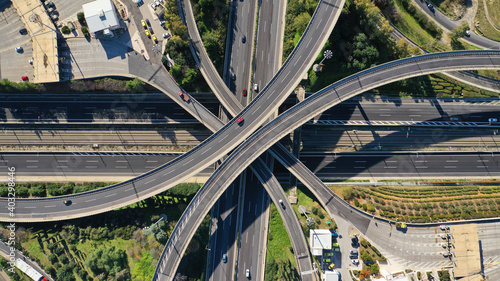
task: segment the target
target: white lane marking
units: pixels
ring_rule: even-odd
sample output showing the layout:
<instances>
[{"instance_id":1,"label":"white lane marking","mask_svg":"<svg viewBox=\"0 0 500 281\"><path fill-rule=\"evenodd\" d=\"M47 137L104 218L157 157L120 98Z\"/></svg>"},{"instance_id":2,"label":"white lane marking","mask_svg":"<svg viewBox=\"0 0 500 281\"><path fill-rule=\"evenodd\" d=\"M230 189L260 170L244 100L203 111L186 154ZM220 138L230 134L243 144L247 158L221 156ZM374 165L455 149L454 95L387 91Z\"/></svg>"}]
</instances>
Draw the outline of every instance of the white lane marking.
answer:
<instances>
[{"instance_id":1,"label":"white lane marking","mask_svg":"<svg viewBox=\"0 0 500 281\"><path fill-rule=\"evenodd\" d=\"M58 163L66 163L69 161L67 160L57 160Z\"/></svg>"},{"instance_id":2,"label":"white lane marking","mask_svg":"<svg viewBox=\"0 0 500 281\"><path fill-rule=\"evenodd\" d=\"M173 171L170 171L164 174L164 176L165 176L175 171L176 170L171 170Z\"/></svg>"},{"instance_id":3,"label":"white lane marking","mask_svg":"<svg viewBox=\"0 0 500 281\"><path fill-rule=\"evenodd\" d=\"M149 181L144 184L148 184L156 180L157 179L153 179Z\"/></svg>"},{"instance_id":4,"label":"white lane marking","mask_svg":"<svg viewBox=\"0 0 500 281\"><path fill-rule=\"evenodd\" d=\"M27 168L38 168L38 166L27 166Z\"/></svg>"},{"instance_id":5,"label":"white lane marking","mask_svg":"<svg viewBox=\"0 0 500 281\"><path fill-rule=\"evenodd\" d=\"M68 168L68 166L57 166L57 168L64 169Z\"/></svg>"},{"instance_id":6,"label":"white lane marking","mask_svg":"<svg viewBox=\"0 0 500 281\"><path fill-rule=\"evenodd\" d=\"M37 208L34 206L27 206L23 208L28 208L26 209L30 208L29 209Z\"/></svg>"},{"instance_id":7,"label":"white lane marking","mask_svg":"<svg viewBox=\"0 0 500 281\"><path fill-rule=\"evenodd\" d=\"M43 206L46 208L56 207L56 205L50 205L48 206Z\"/></svg>"},{"instance_id":8,"label":"white lane marking","mask_svg":"<svg viewBox=\"0 0 500 281\"><path fill-rule=\"evenodd\" d=\"M125 160L118 160L115 162L122 163L126 163L129 161Z\"/></svg>"},{"instance_id":9,"label":"white lane marking","mask_svg":"<svg viewBox=\"0 0 500 281\"><path fill-rule=\"evenodd\" d=\"M85 162L90 163L96 163L99 161L97 160L88 160Z\"/></svg>"},{"instance_id":10,"label":"white lane marking","mask_svg":"<svg viewBox=\"0 0 500 281\"><path fill-rule=\"evenodd\" d=\"M129 188L124 191L126 192L132 190L134 188Z\"/></svg>"},{"instance_id":11,"label":"white lane marking","mask_svg":"<svg viewBox=\"0 0 500 281\"><path fill-rule=\"evenodd\" d=\"M425 169L429 167L425 166L417 166L414 168L419 169Z\"/></svg>"},{"instance_id":12,"label":"white lane marking","mask_svg":"<svg viewBox=\"0 0 500 281\"><path fill-rule=\"evenodd\" d=\"M456 166L444 166L444 168L456 168Z\"/></svg>"},{"instance_id":13,"label":"white lane marking","mask_svg":"<svg viewBox=\"0 0 500 281\"><path fill-rule=\"evenodd\" d=\"M36 163L40 161L36 160L26 160L26 162L31 163Z\"/></svg>"},{"instance_id":14,"label":"white lane marking","mask_svg":"<svg viewBox=\"0 0 500 281\"><path fill-rule=\"evenodd\" d=\"M85 168L90 169L97 168L97 166L85 166Z\"/></svg>"},{"instance_id":15,"label":"white lane marking","mask_svg":"<svg viewBox=\"0 0 500 281\"><path fill-rule=\"evenodd\" d=\"M94 198L95 199L90 199L85 201L85 202L89 202L97 200Z\"/></svg>"},{"instance_id":16,"label":"white lane marking","mask_svg":"<svg viewBox=\"0 0 500 281\"><path fill-rule=\"evenodd\" d=\"M106 198L111 197L116 195L116 193L111 194L104 197Z\"/></svg>"},{"instance_id":17,"label":"white lane marking","mask_svg":"<svg viewBox=\"0 0 500 281\"><path fill-rule=\"evenodd\" d=\"M156 163L159 161L155 160L148 160L145 162L150 163Z\"/></svg>"},{"instance_id":18,"label":"white lane marking","mask_svg":"<svg viewBox=\"0 0 500 281\"><path fill-rule=\"evenodd\" d=\"M446 160L447 163L454 163L458 162L458 160Z\"/></svg>"},{"instance_id":19,"label":"white lane marking","mask_svg":"<svg viewBox=\"0 0 500 281\"><path fill-rule=\"evenodd\" d=\"M116 169L124 169L128 168L128 166L115 166Z\"/></svg>"}]
</instances>

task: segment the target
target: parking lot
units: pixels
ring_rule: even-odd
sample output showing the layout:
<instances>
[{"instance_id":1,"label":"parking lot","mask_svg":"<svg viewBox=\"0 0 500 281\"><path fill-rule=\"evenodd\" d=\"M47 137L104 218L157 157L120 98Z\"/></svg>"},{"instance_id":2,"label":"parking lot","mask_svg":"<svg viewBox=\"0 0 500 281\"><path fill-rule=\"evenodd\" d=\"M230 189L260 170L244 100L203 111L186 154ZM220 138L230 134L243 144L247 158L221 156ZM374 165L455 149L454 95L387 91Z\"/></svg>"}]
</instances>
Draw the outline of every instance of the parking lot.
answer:
<instances>
[{"instance_id":1,"label":"parking lot","mask_svg":"<svg viewBox=\"0 0 500 281\"><path fill-rule=\"evenodd\" d=\"M96 0L52 0L58 13L60 23L64 23L68 21L69 19L74 17L77 13L83 11L82 6L83 5Z\"/></svg>"},{"instance_id":2,"label":"parking lot","mask_svg":"<svg viewBox=\"0 0 500 281\"><path fill-rule=\"evenodd\" d=\"M59 43L60 69L60 74L61 80L77 79L95 77L115 75L128 75L128 67L127 52L131 50L116 38L96 40L92 40L89 42L84 38L73 38Z\"/></svg>"},{"instance_id":3,"label":"parking lot","mask_svg":"<svg viewBox=\"0 0 500 281\"><path fill-rule=\"evenodd\" d=\"M0 79L7 79L14 82L22 82L21 76L27 76L29 81L33 81L34 76L33 66L28 62L33 56L33 51L31 42L28 41L24 44L18 45L23 48L23 52L17 52L14 47L6 49L0 52Z\"/></svg>"},{"instance_id":4,"label":"parking lot","mask_svg":"<svg viewBox=\"0 0 500 281\"><path fill-rule=\"evenodd\" d=\"M164 6L157 6L154 10L151 6L152 3L155 3L151 0L144 0L143 4L139 5L139 9L142 15L143 15L143 19L148 19L150 23L149 30L151 30L153 34L155 34L157 38L160 45L163 39L163 34L167 32L166 28L160 24L160 20L157 13L160 13L163 7ZM140 25L139 31L145 33L145 28Z\"/></svg>"},{"instance_id":5,"label":"parking lot","mask_svg":"<svg viewBox=\"0 0 500 281\"><path fill-rule=\"evenodd\" d=\"M25 27L11 1L0 1L0 34L1 38L0 43L0 50L13 49L18 46L24 43L29 42L30 38L30 35L20 35L19 30Z\"/></svg>"}]
</instances>

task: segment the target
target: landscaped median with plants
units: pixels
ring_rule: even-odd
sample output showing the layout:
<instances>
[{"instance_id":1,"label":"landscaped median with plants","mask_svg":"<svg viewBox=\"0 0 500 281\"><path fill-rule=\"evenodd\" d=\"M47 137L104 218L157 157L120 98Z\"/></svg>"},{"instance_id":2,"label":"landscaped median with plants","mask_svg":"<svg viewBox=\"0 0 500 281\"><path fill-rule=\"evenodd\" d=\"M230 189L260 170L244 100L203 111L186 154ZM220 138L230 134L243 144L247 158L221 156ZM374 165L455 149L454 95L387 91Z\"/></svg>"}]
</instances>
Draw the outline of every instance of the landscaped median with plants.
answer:
<instances>
[{"instance_id":1,"label":"landscaped median with plants","mask_svg":"<svg viewBox=\"0 0 500 281\"><path fill-rule=\"evenodd\" d=\"M379 274L380 270L378 262L386 262L387 260L380 252L377 248L372 245L366 239L361 239L360 242L361 247L359 248L360 252L360 259L362 260L363 264L362 270L353 270L354 276L362 280L367 277L368 277L372 274L376 276Z\"/></svg>"},{"instance_id":2,"label":"landscaped median with plants","mask_svg":"<svg viewBox=\"0 0 500 281\"><path fill-rule=\"evenodd\" d=\"M390 185L384 186L339 186L331 187L333 191L358 208L375 215L400 221L411 222L431 222L486 218L496 217L500 216L500 186L494 181L484 183L464 182L442 182L438 181L434 187L430 182L424 186L394 186Z\"/></svg>"},{"instance_id":3,"label":"landscaped median with plants","mask_svg":"<svg viewBox=\"0 0 500 281\"><path fill-rule=\"evenodd\" d=\"M157 263L160 257L166 242L187 205L199 189L201 185L184 183L155 196L123 208L97 215L70 221L28 224L17 224L16 233L16 247L36 262L57 281L104 280L151 280ZM207 215L191 241L179 267L178 274L180 280L204 280L204 266L193 266L206 264L206 252L205 248L208 242L208 231L210 219ZM0 228L0 238L6 242L10 232L3 224ZM163 215L167 215L167 220L160 221L155 227L151 227L148 232L144 233L143 228L158 222ZM19 272L11 275L12 280L23 280Z\"/></svg>"}]
</instances>

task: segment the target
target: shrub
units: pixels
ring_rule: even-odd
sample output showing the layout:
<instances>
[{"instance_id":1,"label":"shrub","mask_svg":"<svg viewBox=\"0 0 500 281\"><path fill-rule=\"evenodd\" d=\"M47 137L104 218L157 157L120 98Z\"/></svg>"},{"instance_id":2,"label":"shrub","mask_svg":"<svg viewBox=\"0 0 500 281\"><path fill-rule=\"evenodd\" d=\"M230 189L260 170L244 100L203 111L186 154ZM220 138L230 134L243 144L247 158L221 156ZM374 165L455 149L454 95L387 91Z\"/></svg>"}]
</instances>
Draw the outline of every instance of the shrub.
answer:
<instances>
[{"instance_id":1,"label":"shrub","mask_svg":"<svg viewBox=\"0 0 500 281\"><path fill-rule=\"evenodd\" d=\"M71 29L67 26L63 26L61 30L63 34L69 34L71 33Z\"/></svg>"},{"instance_id":2,"label":"shrub","mask_svg":"<svg viewBox=\"0 0 500 281\"><path fill-rule=\"evenodd\" d=\"M356 199L354 199L354 205L357 207L361 206L360 205L359 201Z\"/></svg>"},{"instance_id":3,"label":"shrub","mask_svg":"<svg viewBox=\"0 0 500 281\"><path fill-rule=\"evenodd\" d=\"M86 38L89 38L90 36L90 34L87 27L83 26L82 25L81 30L82 32Z\"/></svg>"},{"instance_id":4,"label":"shrub","mask_svg":"<svg viewBox=\"0 0 500 281\"><path fill-rule=\"evenodd\" d=\"M144 87L145 83L141 80L137 78L133 78L135 79L126 82L126 84L127 90L133 93L142 92L144 92Z\"/></svg>"},{"instance_id":5,"label":"shrub","mask_svg":"<svg viewBox=\"0 0 500 281\"><path fill-rule=\"evenodd\" d=\"M83 12L79 12L78 14L77 12L77 18L79 22L82 26L86 26L87 25L84 14Z\"/></svg>"}]
</instances>

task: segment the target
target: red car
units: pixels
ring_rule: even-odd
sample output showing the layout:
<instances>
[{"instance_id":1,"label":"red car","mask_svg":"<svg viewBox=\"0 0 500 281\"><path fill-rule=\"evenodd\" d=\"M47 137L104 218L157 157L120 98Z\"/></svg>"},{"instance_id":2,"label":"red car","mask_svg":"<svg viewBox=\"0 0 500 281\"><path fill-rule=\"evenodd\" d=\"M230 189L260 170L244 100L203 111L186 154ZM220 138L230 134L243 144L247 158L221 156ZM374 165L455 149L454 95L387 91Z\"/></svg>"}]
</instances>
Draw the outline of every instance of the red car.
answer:
<instances>
[{"instance_id":1,"label":"red car","mask_svg":"<svg viewBox=\"0 0 500 281\"><path fill-rule=\"evenodd\" d=\"M24 81L28 81L28 77L26 76L22 76L22 80Z\"/></svg>"},{"instance_id":2,"label":"red car","mask_svg":"<svg viewBox=\"0 0 500 281\"><path fill-rule=\"evenodd\" d=\"M238 124L241 125L243 125L241 124L245 121L244 120L241 116L237 121Z\"/></svg>"},{"instance_id":3,"label":"red car","mask_svg":"<svg viewBox=\"0 0 500 281\"><path fill-rule=\"evenodd\" d=\"M245 88L243 88L242 94L243 96L247 96L247 89Z\"/></svg>"}]
</instances>

